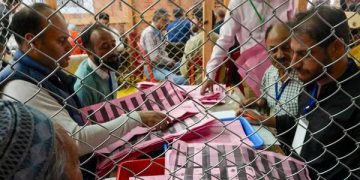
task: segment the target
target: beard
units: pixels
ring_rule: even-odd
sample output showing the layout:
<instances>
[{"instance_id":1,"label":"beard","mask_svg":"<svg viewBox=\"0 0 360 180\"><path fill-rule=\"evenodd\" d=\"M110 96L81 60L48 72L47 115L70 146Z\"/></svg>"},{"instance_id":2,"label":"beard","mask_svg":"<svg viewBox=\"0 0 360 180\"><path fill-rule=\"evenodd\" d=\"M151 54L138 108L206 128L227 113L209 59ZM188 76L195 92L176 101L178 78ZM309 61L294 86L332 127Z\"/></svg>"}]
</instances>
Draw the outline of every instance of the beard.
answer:
<instances>
[{"instance_id":1,"label":"beard","mask_svg":"<svg viewBox=\"0 0 360 180\"><path fill-rule=\"evenodd\" d=\"M117 71L121 64L121 61L118 55L110 55L102 59L102 64L100 58L99 58L95 56L94 55L94 59L95 65L100 66L100 68L104 68L108 70L115 71Z\"/></svg>"}]
</instances>

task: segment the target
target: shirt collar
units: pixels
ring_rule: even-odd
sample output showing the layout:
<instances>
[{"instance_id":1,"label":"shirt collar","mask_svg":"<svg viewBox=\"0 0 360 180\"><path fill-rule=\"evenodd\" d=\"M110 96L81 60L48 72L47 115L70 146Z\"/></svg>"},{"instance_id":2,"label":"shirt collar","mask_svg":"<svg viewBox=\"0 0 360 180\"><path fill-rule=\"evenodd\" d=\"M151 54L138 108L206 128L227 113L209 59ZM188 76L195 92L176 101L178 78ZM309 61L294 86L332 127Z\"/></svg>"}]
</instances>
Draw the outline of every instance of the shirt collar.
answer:
<instances>
[{"instance_id":1,"label":"shirt collar","mask_svg":"<svg viewBox=\"0 0 360 180\"><path fill-rule=\"evenodd\" d=\"M101 79L106 80L109 78L109 72L104 70L100 68L99 69L97 65L95 65L95 64L89 57L88 59L88 63L90 68L95 71L95 72Z\"/></svg>"}]
</instances>

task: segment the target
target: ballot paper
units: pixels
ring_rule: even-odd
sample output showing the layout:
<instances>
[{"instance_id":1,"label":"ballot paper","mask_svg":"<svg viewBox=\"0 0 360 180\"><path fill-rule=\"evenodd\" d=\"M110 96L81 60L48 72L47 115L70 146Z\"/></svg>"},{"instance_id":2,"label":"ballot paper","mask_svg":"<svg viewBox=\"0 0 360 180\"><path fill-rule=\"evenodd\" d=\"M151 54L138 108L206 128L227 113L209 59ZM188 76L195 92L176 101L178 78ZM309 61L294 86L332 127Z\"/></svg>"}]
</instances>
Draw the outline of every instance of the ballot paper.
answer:
<instances>
[{"instance_id":1,"label":"ballot paper","mask_svg":"<svg viewBox=\"0 0 360 180\"><path fill-rule=\"evenodd\" d=\"M215 144L219 143L224 144L232 144L245 145L251 147L253 146L253 144L245 133L243 128L239 120L233 121L222 122L216 120L206 126L206 128L203 128L195 132L202 134L197 137L193 135L192 139L189 139L186 140L187 143L200 143ZM202 131L206 131L206 133L202 133Z\"/></svg>"},{"instance_id":2,"label":"ballot paper","mask_svg":"<svg viewBox=\"0 0 360 180\"><path fill-rule=\"evenodd\" d=\"M168 115L168 116L171 120L170 129L171 130L175 128L180 128L176 123L180 122L192 117L201 112L198 111L202 109L199 109L195 108L194 103L193 101L189 100L182 103L171 108L169 108L168 112L163 112ZM116 149L130 141L131 138L138 135L142 135L150 132L149 128L141 127L136 127L124 136L122 137L116 142L106 147L96 151L99 153L101 153L105 154L110 153ZM193 119L198 119L195 117L193 117Z\"/></svg>"},{"instance_id":3,"label":"ballot paper","mask_svg":"<svg viewBox=\"0 0 360 180\"><path fill-rule=\"evenodd\" d=\"M187 135L191 136L192 132L200 129L206 127L206 125L214 121L214 117L212 117L200 113L196 115L186 119L182 121L177 121L165 131L156 131L148 133L141 135L132 136L129 140L125 141L125 138L121 141L116 142L116 145L111 148L107 148L106 150L96 151L97 154L101 154L102 157L106 156L106 158L100 159L97 169L98 174L101 175L105 173L110 168L114 166L114 161L120 161L133 156L135 154L141 155L144 149L149 150L154 149L165 142L168 142L174 139L174 138L181 137L185 138ZM206 131L203 133L207 133Z\"/></svg>"},{"instance_id":4,"label":"ballot paper","mask_svg":"<svg viewBox=\"0 0 360 180\"><path fill-rule=\"evenodd\" d=\"M138 85L136 87L139 89L144 90L150 88L154 86L156 86L160 83L153 82L143 81L136 84Z\"/></svg>"},{"instance_id":5,"label":"ballot paper","mask_svg":"<svg viewBox=\"0 0 360 180\"><path fill-rule=\"evenodd\" d=\"M133 94L122 98L116 99L106 102L99 103L94 105L88 106L81 109L82 113L83 121L88 124L95 122L100 123L106 122L122 115L123 114L133 111L150 110L159 111L166 110L171 107L179 104L184 101L183 96L173 83L167 82Z\"/></svg>"},{"instance_id":6,"label":"ballot paper","mask_svg":"<svg viewBox=\"0 0 360 180\"><path fill-rule=\"evenodd\" d=\"M200 94L201 86L197 85L182 85L178 87L180 92L182 93L184 97L186 97L197 100L204 104L208 104L225 103L225 94L226 88L225 90L225 85L214 85L214 87L213 92L209 92L204 95L202 95Z\"/></svg>"},{"instance_id":7,"label":"ballot paper","mask_svg":"<svg viewBox=\"0 0 360 180\"><path fill-rule=\"evenodd\" d=\"M248 179L267 179L271 180L276 179L310 179L308 171L304 163L290 157L280 155L272 152L260 151L256 151L246 146L235 144L231 145L227 144L217 143L208 144L202 143L188 143L181 141L176 141L172 147L172 149L165 153L165 168L169 170L165 172L167 179L188 179L235 179L239 180Z\"/></svg>"}]
</instances>

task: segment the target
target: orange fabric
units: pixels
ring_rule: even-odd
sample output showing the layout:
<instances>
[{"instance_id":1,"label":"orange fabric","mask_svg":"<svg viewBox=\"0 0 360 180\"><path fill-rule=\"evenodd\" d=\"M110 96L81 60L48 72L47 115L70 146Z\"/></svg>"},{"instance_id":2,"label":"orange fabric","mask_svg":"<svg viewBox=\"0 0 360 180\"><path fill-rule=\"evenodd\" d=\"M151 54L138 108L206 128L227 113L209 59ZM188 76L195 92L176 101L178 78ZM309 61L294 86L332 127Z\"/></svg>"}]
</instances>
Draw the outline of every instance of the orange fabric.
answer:
<instances>
[{"instance_id":1,"label":"orange fabric","mask_svg":"<svg viewBox=\"0 0 360 180\"><path fill-rule=\"evenodd\" d=\"M202 58L200 57L198 57L194 59L194 62L191 62L189 68L189 77L190 85L195 85L196 83L195 76L196 78L196 71L195 69L196 65L199 67L203 66L202 65Z\"/></svg>"},{"instance_id":2,"label":"orange fabric","mask_svg":"<svg viewBox=\"0 0 360 180\"><path fill-rule=\"evenodd\" d=\"M73 55L86 54L86 52L78 46L82 45L82 42L80 38L79 39L78 36L79 37L79 33L75 31L69 30L70 38L69 36L69 41L72 47L76 46L76 47L71 53L71 55ZM77 37L77 42L74 41Z\"/></svg>"}]
</instances>

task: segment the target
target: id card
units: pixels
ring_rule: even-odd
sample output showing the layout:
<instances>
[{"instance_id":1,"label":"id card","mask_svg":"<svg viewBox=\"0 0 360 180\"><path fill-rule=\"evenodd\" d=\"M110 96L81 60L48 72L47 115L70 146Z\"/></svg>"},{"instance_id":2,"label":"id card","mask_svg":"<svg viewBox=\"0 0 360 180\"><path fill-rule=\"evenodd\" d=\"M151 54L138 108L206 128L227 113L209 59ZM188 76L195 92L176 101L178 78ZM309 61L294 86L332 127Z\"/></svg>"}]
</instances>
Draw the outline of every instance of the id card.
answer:
<instances>
[{"instance_id":1,"label":"id card","mask_svg":"<svg viewBox=\"0 0 360 180\"><path fill-rule=\"evenodd\" d=\"M303 146L307 130L309 122L303 117L301 117L297 126L295 135L293 140L292 147L298 154L300 154Z\"/></svg>"}]
</instances>

